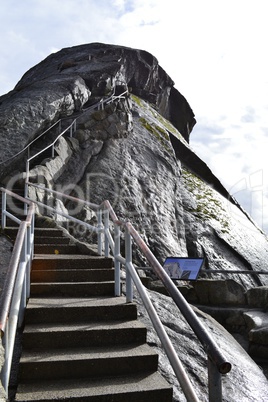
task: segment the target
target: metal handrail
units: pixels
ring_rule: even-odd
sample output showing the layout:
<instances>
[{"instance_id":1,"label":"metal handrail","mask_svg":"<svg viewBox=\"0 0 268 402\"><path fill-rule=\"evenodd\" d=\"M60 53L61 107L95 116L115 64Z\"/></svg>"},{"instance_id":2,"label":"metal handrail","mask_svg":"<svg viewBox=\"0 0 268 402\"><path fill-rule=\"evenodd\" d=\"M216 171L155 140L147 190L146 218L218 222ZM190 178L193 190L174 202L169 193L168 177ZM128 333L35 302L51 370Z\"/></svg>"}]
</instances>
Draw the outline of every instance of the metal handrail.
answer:
<instances>
[{"instance_id":1,"label":"metal handrail","mask_svg":"<svg viewBox=\"0 0 268 402\"><path fill-rule=\"evenodd\" d=\"M72 137L73 126L76 130L76 125L79 118L87 111L97 109L104 108L104 105L114 102L115 100L123 98L128 92L127 90L118 95L114 95L115 91L115 87L111 96L101 100L85 109L83 109L81 114L73 120L71 124L67 128L60 132L60 134L47 146L30 157L27 158L26 165L26 182L29 178L29 169L30 161L37 157L48 149L52 147L52 157L54 157L54 146L59 139L67 132L70 131L70 137ZM28 149L33 143L39 139L46 133L57 124L60 126L64 118L60 119L50 127L41 134L28 145L24 149ZM19 153L23 152L23 149L21 152Z\"/></svg>"},{"instance_id":2,"label":"metal handrail","mask_svg":"<svg viewBox=\"0 0 268 402\"><path fill-rule=\"evenodd\" d=\"M25 150L28 149L28 157L26 161L26 165L25 182L27 183L29 179L30 169L30 162L49 149L52 148L52 157L54 157L54 147L56 143L66 132L70 131L70 137L72 137L73 127L75 131L76 129L77 120L82 116L84 112L98 108L99 109L103 109L105 104L108 104L115 101L115 100L123 98L128 92L128 89L122 93L118 95L114 95L115 93L115 86L113 92L110 96L104 99L102 98L101 100L85 109L83 109L81 114L73 120L71 124L67 128L60 132L60 134L48 145L30 157L29 154L30 145L31 145L49 131L53 127L58 124L61 130L61 123L65 118L60 119L41 134L16 155L10 158L10 160L17 156ZM28 188L26 183L25 188L24 194L26 198L28 194ZM26 213L26 207L25 210Z\"/></svg>"},{"instance_id":3,"label":"metal handrail","mask_svg":"<svg viewBox=\"0 0 268 402\"><path fill-rule=\"evenodd\" d=\"M11 367L12 359L17 328L22 325L26 304L30 294L30 271L33 255L34 233L34 221L35 205L30 201L6 189L1 188L2 196L2 229L6 228L6 217L12 218L15 222L20 223L9 265L1 297L0 314L0 330L3 341L3 345L5 350L5 361L1 373L1 380L4 388L7 394ZM23 202L28 205L28 212L24 221L19 220L11 213L6 210L6 195L9 195Z\"/></svg>"},{"instance_id":4,"label":"metal handrail","mask_svg":"<svg viewBox=\"0 0 268 402\"><path fill-rule=\"evenodd\" d=\"M201 322L196 316L193 310L172 281L148 247L129 221L125 225L137 245L153 268L153 270L164 285L170 295L182 313L200 341L203 345L209 356L216 365L220 373L225 374L229 372L231 368L230 364L223 355L216 344L210 336Z\"/></svg>"},{"instance_id":5,"label":"metal handrail","mask_svg":"<svg viewBox=\"0 0 268 402\"><path fill-rule=\"evenodd\" d=\"M41 138L54 127L58 125L60 127L62 121L71 118L71 116L67 116L59 119L48 128L40 134L35 138L21 150L7 159L3 161L0 162L0 166L12 160L22 154L26 151L28 151L28 155L29 157L29 152L30 146L34 144L36 142ZM89 108L82 109L82 114L90 110L93 110L97 108L102 108L106 104L113 102L117 99L119 99L128 92L127 90L119 95L117 96L114 95L115 91L115 87L112 94L107 98L102 99L94 104L88 107ZM72 129L73 124L71 124L64 132L63 134L67 131ZM41 153L45 151L47 149L51 147L51 144L48 148L42 149ZM76 121L81 115L78 116L78 117L73 120ZM38 154L34 155L34 157L39 156L39 152Z\"/></svg>"},{"instance_id":6,"label":"metal handrail","mask_svg":"<svg viewBox=\"0 0 268 402\"><path fill-rule=\"evenodd\" d=\"M28 182L27 184L59 196L88 206L93 210L103 217L103 223L94 229L98 234L98 248L99 254L102 254L102 236L104 233L104 254L108 258L110 250L114 257L115 263L115 295L119 297L121 288L120 281L120 272L121 264L125 265L126 269L126 296L127 302L133 301L133 282L134 282L147 310L165 350L175 373L179 381L186 396L189 401L197 401L198 399L192 386L171 343L167 340L164 328L158 318L156 318L153 305L148 299L147 292L142 284L132 263L132 252L131 239L134 241L144 255L155 273L163 283L175 303L182 313L202 344L208 356L209 398L210 402L214 401L218 402L222 400L222 393L221 374L227 374L231 369L231 365L222 353L188 303L184 298L143 240L130 222L125 222L118 219L109 201L105 201L98 205L67 195L58 192L36 184ZM120 252L120 239L121 227L125 232L125 259ZM57 215L68 216L55 208L49 207L39 201L32 201L37 204L54 211ZM112 236L109 226L109 217L114 225L114 237ZM71 216L70 219L78 221L80 225L85 225L90 228L92 226Z\"/></svg>"},{"instance_id":7,"label":"metal handrail","mask_svg":"<svg viewBox=\"0 0 268 402\"><path fill-rule=\"evenodd\" d=\"M0 165L4 164L20 155L21 154L25 151L28 150L28 154L29 154L29 150L31 145L32 145L38 140L42 137L54 127L57 125L60 127L62 121L68 118L68 119L72 117L71 116L67 116L59 119L48 128L35 138L21 150L7 159L1 162L0 161ZM92 110L106 103L110 103L114 96L115 91L115 87L113 90L112 96L111 94L107 99L102 99L94 104L88 107L89 108L82 109L82 113L92 109ZM124 93L120 95L119 94L118 98L124 94Z\"/></svg>"}]
</instances>

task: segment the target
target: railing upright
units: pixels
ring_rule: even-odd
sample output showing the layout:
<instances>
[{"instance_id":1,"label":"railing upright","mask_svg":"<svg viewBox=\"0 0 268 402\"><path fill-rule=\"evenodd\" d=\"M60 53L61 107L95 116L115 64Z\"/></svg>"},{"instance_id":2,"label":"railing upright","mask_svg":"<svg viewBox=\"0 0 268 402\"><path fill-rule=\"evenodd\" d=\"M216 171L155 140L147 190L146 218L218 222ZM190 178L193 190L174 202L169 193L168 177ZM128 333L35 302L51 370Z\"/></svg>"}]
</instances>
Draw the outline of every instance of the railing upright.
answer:
<instances>
[{"instance_id":1,"label":"railing upright","mask_svg":"<svg viewBox=\"0 0 268 402\"><path fill-rule=\"evenodd\" d=\"M100 208L97 212L97 221L98 221L97 225L98 233L97 231L98 243L98 253L101 257L103 252L102 249L102 240L103 236L102 231L102 211Z\"/></svg>"},{"instance_id":2,"label":"railing upright","mask_svg":"<svg viewBox=\"0 0 268 402\"><path fill-rule=\"evenodd\" d=\"M104 253L105 257L108 257L109 255L109 239L108 237L110 233L109 230L109 211L105 209L103 212L104 218L104 235L105 233L104 240Z\"/></svg>"},{"instance_id":3,"label":"railing upright","mask_svg":"<svg viewBox=\"0 0 268 402\"><path fill-rule=\"evenodd\" d=\"M114 249L114 255L115 259L114 263L115 267L115 296L120 296L121 294L121 283L120 278L121 264L119 260L120 254L120 233L121 233L119 225L115 223L114 228L114 240L115 244Z\"/></svg>"},{"instance_id":4,"label":"railing upright","mask_svg":"<svg viewBox=\"0 0 268 402\"><path fill-rule=\"evenodd\" d=\"M129 265L132 264L132 240L130 234L126 228L125 233L125 243L126 273L126 301L128 302L132 302L133 300L133 284L129 268Z\"/></svg>"},{"instance_id":5,"label":"railing upright","mask_svg":"<svg viewBox=\"0 0 268 402\"><path fill-rule=\"evenodd\" d=\"M2 192L2 209L1 216L2 228L5 228L6 226L6 193L4 192Z\"/></svg>"},{"instance_id":6,"label":"railing upright","mask_svg":"<svg viewBox=\"0 0 268 402\"><path fill-rule=\"evenodd\" d=\"M216 365L208 355L207 363L208 371L208 378L209 398L209 402L215 402L222 401L222 381L221 374L218 369Z\"/></svg>"}]
</instances>

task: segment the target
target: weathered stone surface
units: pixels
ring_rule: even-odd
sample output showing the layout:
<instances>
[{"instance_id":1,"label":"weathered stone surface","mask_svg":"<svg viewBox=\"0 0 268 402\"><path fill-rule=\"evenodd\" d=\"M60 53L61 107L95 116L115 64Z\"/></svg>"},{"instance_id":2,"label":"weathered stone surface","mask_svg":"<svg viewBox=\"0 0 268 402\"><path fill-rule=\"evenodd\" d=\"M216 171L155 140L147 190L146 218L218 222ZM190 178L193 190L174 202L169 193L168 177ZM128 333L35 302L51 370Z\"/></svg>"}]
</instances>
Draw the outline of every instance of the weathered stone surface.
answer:
<instances>
[{"instance_id":1,"label":"weathered stone surface","mask_svg":"<svg viewBox=\"0 0 268 402\"><path fill-rule=\"evenodd\" d=\"M187 139L195 121L193 113L186 100L173 86L173 81L159 65L155 57L144 51L118 46L95 43L63 49L59 52L52 54L24 75L12 92L0 98L0 119L3 130L1 136L3 143L7 141L5 126L7 124L9 136L13 127L12 138L14 146L11 153L3 154L3 160L7 160L29 142L37 131L42 130L49 121L53 121L61 114L79 110L89 99L91 93L93 97L105 96L112 91L116 81L122 85L127 85L132 88L133 93L141 96L158 106L161 113L172 121ZM22 134L16 135L20 123L14 117L14 111L20 112L24 130ZM47 105L45 110L43 105Z\"/></svg>"},{"instance_id":2,"label":"weathered stone surface","mask_svg":"<svg viewBox=\"0 0 268 402\"><path fill-rule=\"evenodd\" d=\"M220 348L223 354L232 365L232 370L226 375L222 375L223 402L251 401L266 402L267 400L268 382L262 371L230 334L216 321L208 315L195 308L194 311L201 320L206 329ZM207 357L203 348L197 339L174 303L171 303L170 298L155 292L148 291L154 305L177 352L185 369L188 374L196 392L201 401L208 401L207 386L208 382L207 371ZM139 317L149 328L148 341L156 349L160 356L160 370L170 383L174 384L174 402L187 401L182 393L181 388L167 359L164 353L160 342L155 332L151 327L147 313L146 313L138 296L137 298Z\"/></svg>"},{"instance_id":3,"label":"weathered stone surface","mask_svg":"<svg viewBox=\"0 0 268 402\"><path fill-rule=\"evenodd\" d=\"M13 244L11 240L7 237L1 234L0 239L0 251L1 255L0 264L0 290L2 290L6 278L6 274L8 269L9 263L11 256L13 248Z\"/></svg>"},{"instance_id":4,"label":"weathered stone surface","mask_svg":"<svg viewBox=\"0 0 268 402\"><path fill-rule=\"evenodd\" d=\"M80 76L65 77L57 76L48 77L45 83L41 81L27 83L8 96L0 98L0 121L1 125L0 134L0 146L1 150L0 155L0 172L8 172L19 158L9 160L20 152L31 140L47 128L53 122L58 119L60 115L71 114L76 110L80 110L82 105L87 102L90 96L90 91L86 86L84 81Z\"/></svg>"},{"instance_id":5,"label":"weathered stone surface","mask_svg":"<svg viewBox=\"0 0 268 402\"><path fill-rule=\"evenodd\" d=\"M200 280L195 282L193 286L197 297L197 304L219 305L223 304L230 305L242 305L246 304L245 289L238 283L233 280L229 279L230 280Z\"/></svg>"},{"instance_id":6,"label":"weathered stone surface","mask_svg":"<svg viewBox=\"0 0 268 402\"><path fill-rule=\"evenodd\" d=\"M186 282L176 281L176 286L188 302L195 304L202 304L211 306L218 305L228 305L233 306L246 305L247 301L245 294L245 290L243 286L232 279L226 280L210 280L198 279L200 280L194 281L190 284ZM151 289L167 295L167 293L161 281L152 281L150 287Z\"/></svg>"},{"instance_id":7,"label":"weathered stone surface","mask_svg":"<svg viewBox=\"0 0 268 402\"><path fill-rule=\"evenodd\" d=\"M184 212L184 223L186 235L188 253L192 256L205 256L205 269L201 272L205 274L206 268L214 270L224 270L228 271L247 270L252 272L259 270L266 270L266 261L268 257L267 236L254 224L243 210L230 200L220 194L194 173L183 168L180 192L182 196ZM256 287L262 284L267 284L268 278L264 275L260 276L254 275L233 274L228 272L223 274L222 273L206 274L206 276L215 279L233 279L241 284L246 288Z\"/></svg>"},{"instance_id":8,"label":"weathered stone surface","mask_svg":"<svg viewBox=\"0 0 268 402\"><path fill-rule=\"evenodd\" d=\"M244 313L244 317L246 321L248 329L249 347L249 352L252 357L262 359L268 359L268 317L267 312L260 311L256 310L252 310Z\"/></svg>"},{"instance_id":9,"label":"weathered stone surface","mask_svg":"<svg viewBox=\"0 0 268 402\"><path fill-rule=\"evenodd\" d=\"M261 286L263 287L258 287L252 288L248 290L246 296L247 296L248 304L253 307L262 307L266 309L268 308L268 286Z\"/></svg>"},{"instance_id":10,"label":"weathered stone surface","mask_svg":"<svg viewBox=\"0 0 268 402\"><path fill-rule=\"evenodd\" d=\"M84 192L89 191L92 202L99 203L105 198L109 199L119 218L128 219L134 222L137 228L158 258L164 261L166 254L186 254L183 226L183 222L179 225L182 215L182 211L178 184L172 179L180 172L180 165L175 156L163 124L157 120L158 113L154 111L154 116L146 104L141 108L133 101L133 115L137 115L133 120L133 130L125 135L124 127L118 129L115 134L109 136L103 148L94 160L94 164L89 165L83 179L79 184ZM161 187L161 194L158 193Z\"/></svg>"}]
</instances>

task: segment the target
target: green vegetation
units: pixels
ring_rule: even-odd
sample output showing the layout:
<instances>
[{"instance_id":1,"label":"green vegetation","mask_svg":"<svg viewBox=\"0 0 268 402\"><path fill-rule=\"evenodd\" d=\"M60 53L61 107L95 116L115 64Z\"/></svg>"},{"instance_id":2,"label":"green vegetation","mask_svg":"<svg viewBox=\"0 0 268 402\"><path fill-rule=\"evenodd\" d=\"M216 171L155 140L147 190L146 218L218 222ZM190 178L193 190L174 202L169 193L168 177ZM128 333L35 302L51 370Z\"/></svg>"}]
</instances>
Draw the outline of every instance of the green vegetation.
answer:
<instances>
[{"instance_id":1,"label":"green vegetation","mask_svg":"<svg viewBox=\"0 0 268 402\"><path fill-rule=\"evenodd\" d=\"M158 126L159 129L167 135L169 135L165 132L165 128L167 130L175 136L181 141L187 144L188 147L188 144L184 138L177 129L173 126L171 122L163 117L155 108L155 105L152 105L138 97L138 96L131 94L132 99L141 109L146 110L148 109L154 118L158 120L158 121L163 127Z\"/></svg>"},{"instance_id":2,"label":"green vegetation","mask_svg":"<svg viewBox=\"0 0 268 402\"><path fill-rule=\"evenodd\" d=\"M187 143L187 145L188 147L188 143L186 141L177 129L173 126L171 122L163 117L163 116L158 113L157 114L157 118L159 122L163 124L163 126L175 136L181 141Z\"/></svg>"},{"instance_id":3,"label":"green vegetation","mask_svg":"<svg viewBox=\"0 0 268 402\"><path fill-rule=\"evenodd\" d=\"M135 95L131 94L131 97L132 99L139 107L144 108L145 106L145 104L143 103L145 103L142 99Z\"/></svg>"},{"instance_id":4,"label":"green vegetation","mask_svg":"<svg viewBox=\"0 0 268 402\"><path fill-rule=\"evenodd\" d=\"M183 179L187 188L194 198L196 202L196 208L188 211L190 212L200 219L204 221L215 220L219 222L223 233L229 233L229 223L227 219L227 213L222 202L217 196L216 192L203 181L193 173L183 168Z\"/></svg>"},{"instance_id":5,"label":"green vegetation","mask_svg":"<svg viewBox=\"0 0 268 402\"><path fill-rule=\"evenodd\" d=\"M169 135L163 128L159 126L154 123L150 122L150 123L143 117L139 119L139 120L143 126L147 130L157 138L157 139L165 149L169 152L170 152L171 148L170 142Z\"/></svg>"}]
</instances>

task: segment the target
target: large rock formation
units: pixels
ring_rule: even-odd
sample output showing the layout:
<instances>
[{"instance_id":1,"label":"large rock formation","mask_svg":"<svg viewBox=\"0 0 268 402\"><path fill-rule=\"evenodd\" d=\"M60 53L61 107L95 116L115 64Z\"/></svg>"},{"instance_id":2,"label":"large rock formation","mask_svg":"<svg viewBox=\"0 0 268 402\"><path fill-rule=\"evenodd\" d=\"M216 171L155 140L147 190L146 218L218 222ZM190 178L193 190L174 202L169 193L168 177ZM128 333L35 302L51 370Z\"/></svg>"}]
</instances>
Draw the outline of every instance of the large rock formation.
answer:
<instances>
[{"instance_id":1,"label":"large rock formation","mask_svg":"<svg viewBox=\"0 0 268 402\"><path fill-rule=\"evenodd\" d=\"M1 157L1 161L6 160L24 147L40 132L59 117L79 110L87 101L92 102L95 98L107 95L116 84L126 84L131 88L133 93L145 99L155 105L163 116L168 117L187 139L192 128L195 123L193 113L184 97L174 88L174 84L171 79L159 65L155 57L146 52L117 46L110 46L97 43L89 45L79 46L66 49L51 55L24 75L13 91L0 98L1 108L0 114L1 124L1 148L5 147L8 138L11 146L6 149L6 153ZM18 121L18 111L20 116Z\"/></svg>"},{"instance_id":2,"label":"large rock formation","mask_svg":"<svg viewBox=\"0 0 268 402\"><path fill-rule=\"evenodd\" d=\"M70 139L67 135L60 137L55 146L55 157L48 154L31 162L30 180L64 192L68 192L96 203L109 199L119 218L131 220L158 259L162 263L167 255L205 257L205 268L201 274L203 280L190 287L186 284L181 290L191 302L200 305L213 303L213 293L225 295L216 289L215 279L219 287L225 282L229 301L217 299L218 304L232 304L226 320L220 320L215 311L210 312L224 324L235 320L230 310L240 308L253 289L267 289L268 277L264 275L233 274L229 271L267 271L268 246L267 237L254 223L226 190L204 162L194 153L189 145L189 135L195 122L193 113L185 98L175 89L173 81L159 65L156 59L147 52L128 48L97 43L64 49L51 55L24 75L13 91L0 98L0 167L1 181L4 185L11 186L23 177L28 150L24 148L61 117L61 129L67 128L73 119L77 118L75 131ZM240 369L234 373L230 385L226 379L229 395L223 396L227 402L245 398L244 387L252 400L265 401L268 385L261 371L236 342L211 320L213 330L225 345L226 352L231 341L234 362ZM59 125L51 129L30 147L30 156L59 134ZM159 302L167 307L166 314L162 305L161 311L167 326L172 329L172 337L181 329L170 324L176 319L169 316L170 305L159 296ZM197 385L200 395L206 387L199 377L205 375L202 357L197 380L192 360L189 366L193 380ZM125 93L122 97L98 110L86 108L113 94ZM74 235L87 242L95 240L89 234L83 232L80 227L63 223ZM239 319L243 324L243 333L252 331L253 326L249 313L240 312ZM91 211L79 211L79 216L91 223L95 221ZM268 305L245 302L246 309L264 310ZM30 188L30 197L42 199L43 193ZM254 374L254 381L240 372L249 368ZM204 354L198 345L189 345L190 349L195 350L196 356ZM144 264L144 260L138 251L134 249L136 262ZM187 351L187 343L192 342L189 330L183 338ZM260 343L268 358L268 348L262 336ZM216 274L206 274L206 269L222 271ZM73 209L71 204L61 204L61 208ZM181 348L177 352L183 356L186 350Z\"/></svg>"}]
</instances>

